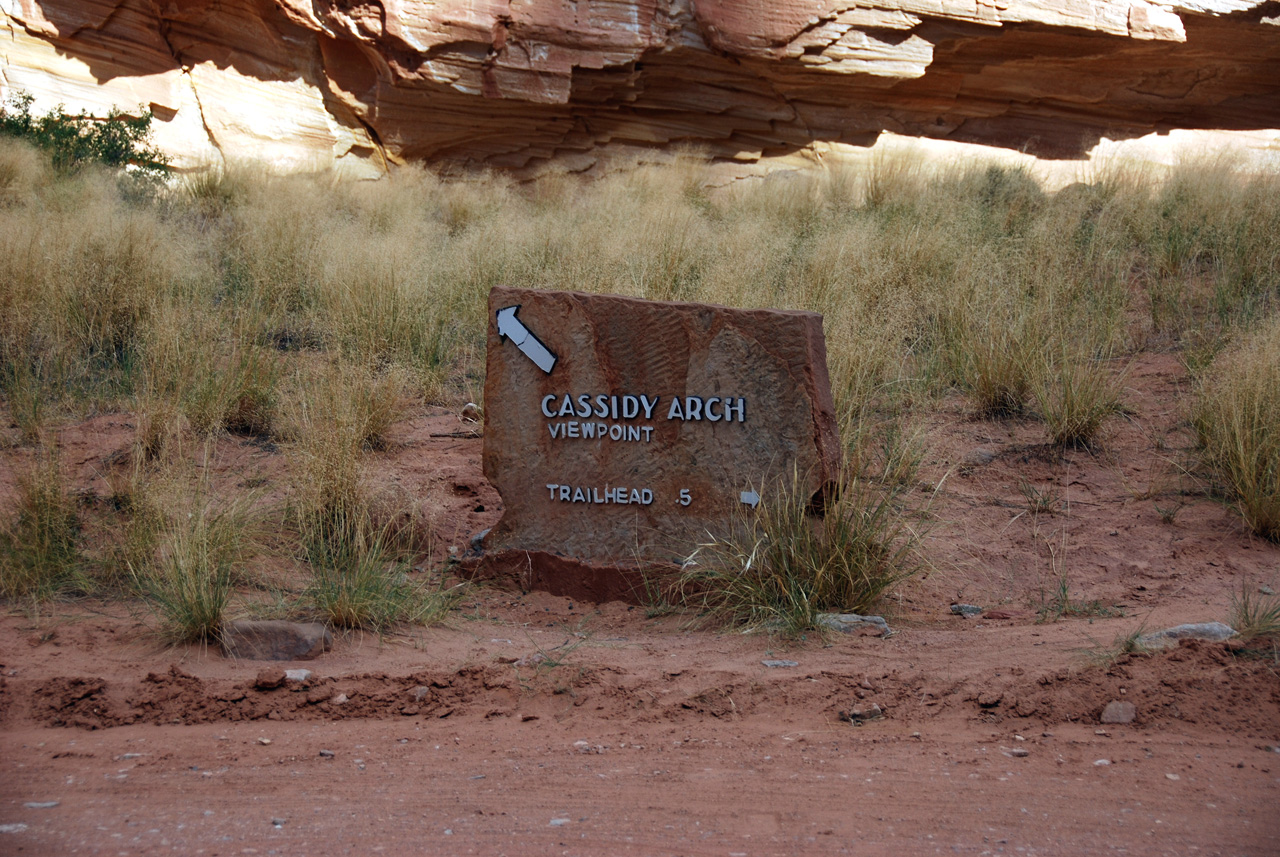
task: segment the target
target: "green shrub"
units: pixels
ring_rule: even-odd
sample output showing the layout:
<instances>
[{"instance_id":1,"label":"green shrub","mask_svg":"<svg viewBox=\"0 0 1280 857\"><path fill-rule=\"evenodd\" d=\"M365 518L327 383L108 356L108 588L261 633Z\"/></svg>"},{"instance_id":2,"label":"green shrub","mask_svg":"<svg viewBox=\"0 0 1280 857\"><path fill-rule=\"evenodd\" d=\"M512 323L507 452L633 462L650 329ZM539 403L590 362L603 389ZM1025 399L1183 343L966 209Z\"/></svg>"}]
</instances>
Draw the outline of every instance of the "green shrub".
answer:
<instances>
[{"instance_id":1,"label":"green shrub","mask_svg":"<svg viewBox=\"0 0 1280 857\"><path fill-rule=\"evenodd\" d=\"M34 99L29 93L15 92L0 108L0 134L25 140L48 154L56 171L67 173L92 163L119 169L131 166L141 174L158 178L168 174L168 161L165 155L149 143L153 113L143 108L136 117L113 108L105 119L96 119L85 113L67 114L60 105L42 116L33 116L31 110Z\"/></svg>"}]
</instances>

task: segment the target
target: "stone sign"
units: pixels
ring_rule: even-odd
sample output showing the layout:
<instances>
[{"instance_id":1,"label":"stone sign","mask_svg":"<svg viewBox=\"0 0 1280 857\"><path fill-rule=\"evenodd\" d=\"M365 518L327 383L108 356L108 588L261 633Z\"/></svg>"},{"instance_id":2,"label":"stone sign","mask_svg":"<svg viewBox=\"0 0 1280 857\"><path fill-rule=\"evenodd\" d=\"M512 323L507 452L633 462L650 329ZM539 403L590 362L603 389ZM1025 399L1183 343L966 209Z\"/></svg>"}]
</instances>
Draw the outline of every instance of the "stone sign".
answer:
<instances>
[{"instance_id":1,"label":"stone sign","mask_svg":"<svg viewBox=\"0 0 1280 857\"><path fill-rule=\"evenodd\" d=\"M710 305L648 301L618 296L494 287L489 300L483 469L503 499L503 518L484 540L481 574L520 574L523 586L601 600L626 596L636 580L627 571L683 559L712 533L724 532L737 512L760 502L761 493L798 473L806 490L816 494L835 479L840 465L840 447L829 383L821 315L810 312L732 309Z\"/></svg>"}]
</instances>

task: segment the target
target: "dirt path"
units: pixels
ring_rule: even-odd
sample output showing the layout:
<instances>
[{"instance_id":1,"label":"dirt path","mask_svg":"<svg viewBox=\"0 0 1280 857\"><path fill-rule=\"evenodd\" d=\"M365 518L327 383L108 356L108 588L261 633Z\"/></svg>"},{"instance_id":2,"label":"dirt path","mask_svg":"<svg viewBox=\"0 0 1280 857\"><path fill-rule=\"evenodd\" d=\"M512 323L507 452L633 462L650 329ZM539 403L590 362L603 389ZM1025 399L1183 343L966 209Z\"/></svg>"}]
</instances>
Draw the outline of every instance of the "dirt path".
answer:
<instances>
[{"instance_id":1,"label":"dirt path","mask_svg":"<svg viewBox=\"0 0 1280 857\"><path fill-rule=\"evenodd\" d=\"M1169 355L1143 355L1129 373L1131 414L1113 424L1102 451L1051 452L1036 423L977 421L960 398L943 403L927 426L923 484L935 490L927 569L884 607L897 634L799 642L689 628L686 619L617 603L593 606L546 594L475 587L445 626L388 637L349 636L316 661L284 665L312 670L310 678L273 689L258 686L263 665L158 643L138 603L61 603L37 619L15 610L0 617L0 854L676 854L917 853L1270 855L1280 849L1280 672L1275 651L1235 652L1220 643L1191 643L1152 655L1118 656L1115 643L1138 630L1228 618L1234 595L1280 583L1280 548L1255 540L1187 465L1191 442L1175 402L1186 377ZM500 500L479 474L480 439L456 436L457 418L433 410L401 423L373 465L380 480L433 505L441 553L497 519ZM78 491L100 493L109 462L132 441L131 419L115 414L65 429L61 442ZM219 481L281 492L287 461L269 447L228 438L218 454ZM1134 722L1104 726L1101 712L1112 700L1134 703ZM950 615L957 599L987 608L977 620ZM0 495L12 489L11 469L0 473Z\"/></svg>"}]
</instances>

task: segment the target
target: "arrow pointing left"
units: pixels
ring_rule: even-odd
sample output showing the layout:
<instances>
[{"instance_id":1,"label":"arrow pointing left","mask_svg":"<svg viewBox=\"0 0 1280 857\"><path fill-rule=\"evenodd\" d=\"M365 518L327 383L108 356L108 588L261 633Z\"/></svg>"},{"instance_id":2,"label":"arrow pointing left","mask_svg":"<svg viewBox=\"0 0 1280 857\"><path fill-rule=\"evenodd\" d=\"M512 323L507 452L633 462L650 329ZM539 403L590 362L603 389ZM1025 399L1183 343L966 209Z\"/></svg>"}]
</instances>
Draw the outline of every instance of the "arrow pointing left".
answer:
<instances>
[{"instance_id":1,"label":"arrow pointing left","mask_svg":"<svg viewBox=\"0 0 1280 857\"><path fill-rule=\"evenodd\" d=\"M545 373L550 374L558 358L517 318L518 304L497 310L496 316L497 328L500 338L508 338L536 365Z\"/></svg>"}]
</instances>

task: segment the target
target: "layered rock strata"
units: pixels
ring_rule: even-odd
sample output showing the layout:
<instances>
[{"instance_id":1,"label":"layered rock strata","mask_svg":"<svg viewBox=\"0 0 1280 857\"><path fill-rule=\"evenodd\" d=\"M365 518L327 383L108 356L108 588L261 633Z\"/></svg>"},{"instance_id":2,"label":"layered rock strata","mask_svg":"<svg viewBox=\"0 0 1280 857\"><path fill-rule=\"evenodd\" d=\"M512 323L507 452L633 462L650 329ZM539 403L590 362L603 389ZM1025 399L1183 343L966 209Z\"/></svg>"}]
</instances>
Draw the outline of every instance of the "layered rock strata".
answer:
<instances>
[{"instance_id":1,"label":"layered rock strata","mask_svg":"<svg viewBox=\"0 0 1280 857\"><path fill-rule=\"evenodd\" d=\"M105 113L112 104L151 106L158 119L158 141L185 163L243 157L291 167L352 162L374 171L387 162L419 160L532 170L548 162L588 170L604 155L636 154L682 142L702 147L717 157L748 162L805 148L816 141L868 144L883 132L1001 146L1054 157L1076 155L1104 136L1125 137L1183 128L1246 130L1280 128L1280 6L1257 0L818 0L458 0L0 0L0 89L30 91L41 103Z\"/></svg>"}]
</instances>

